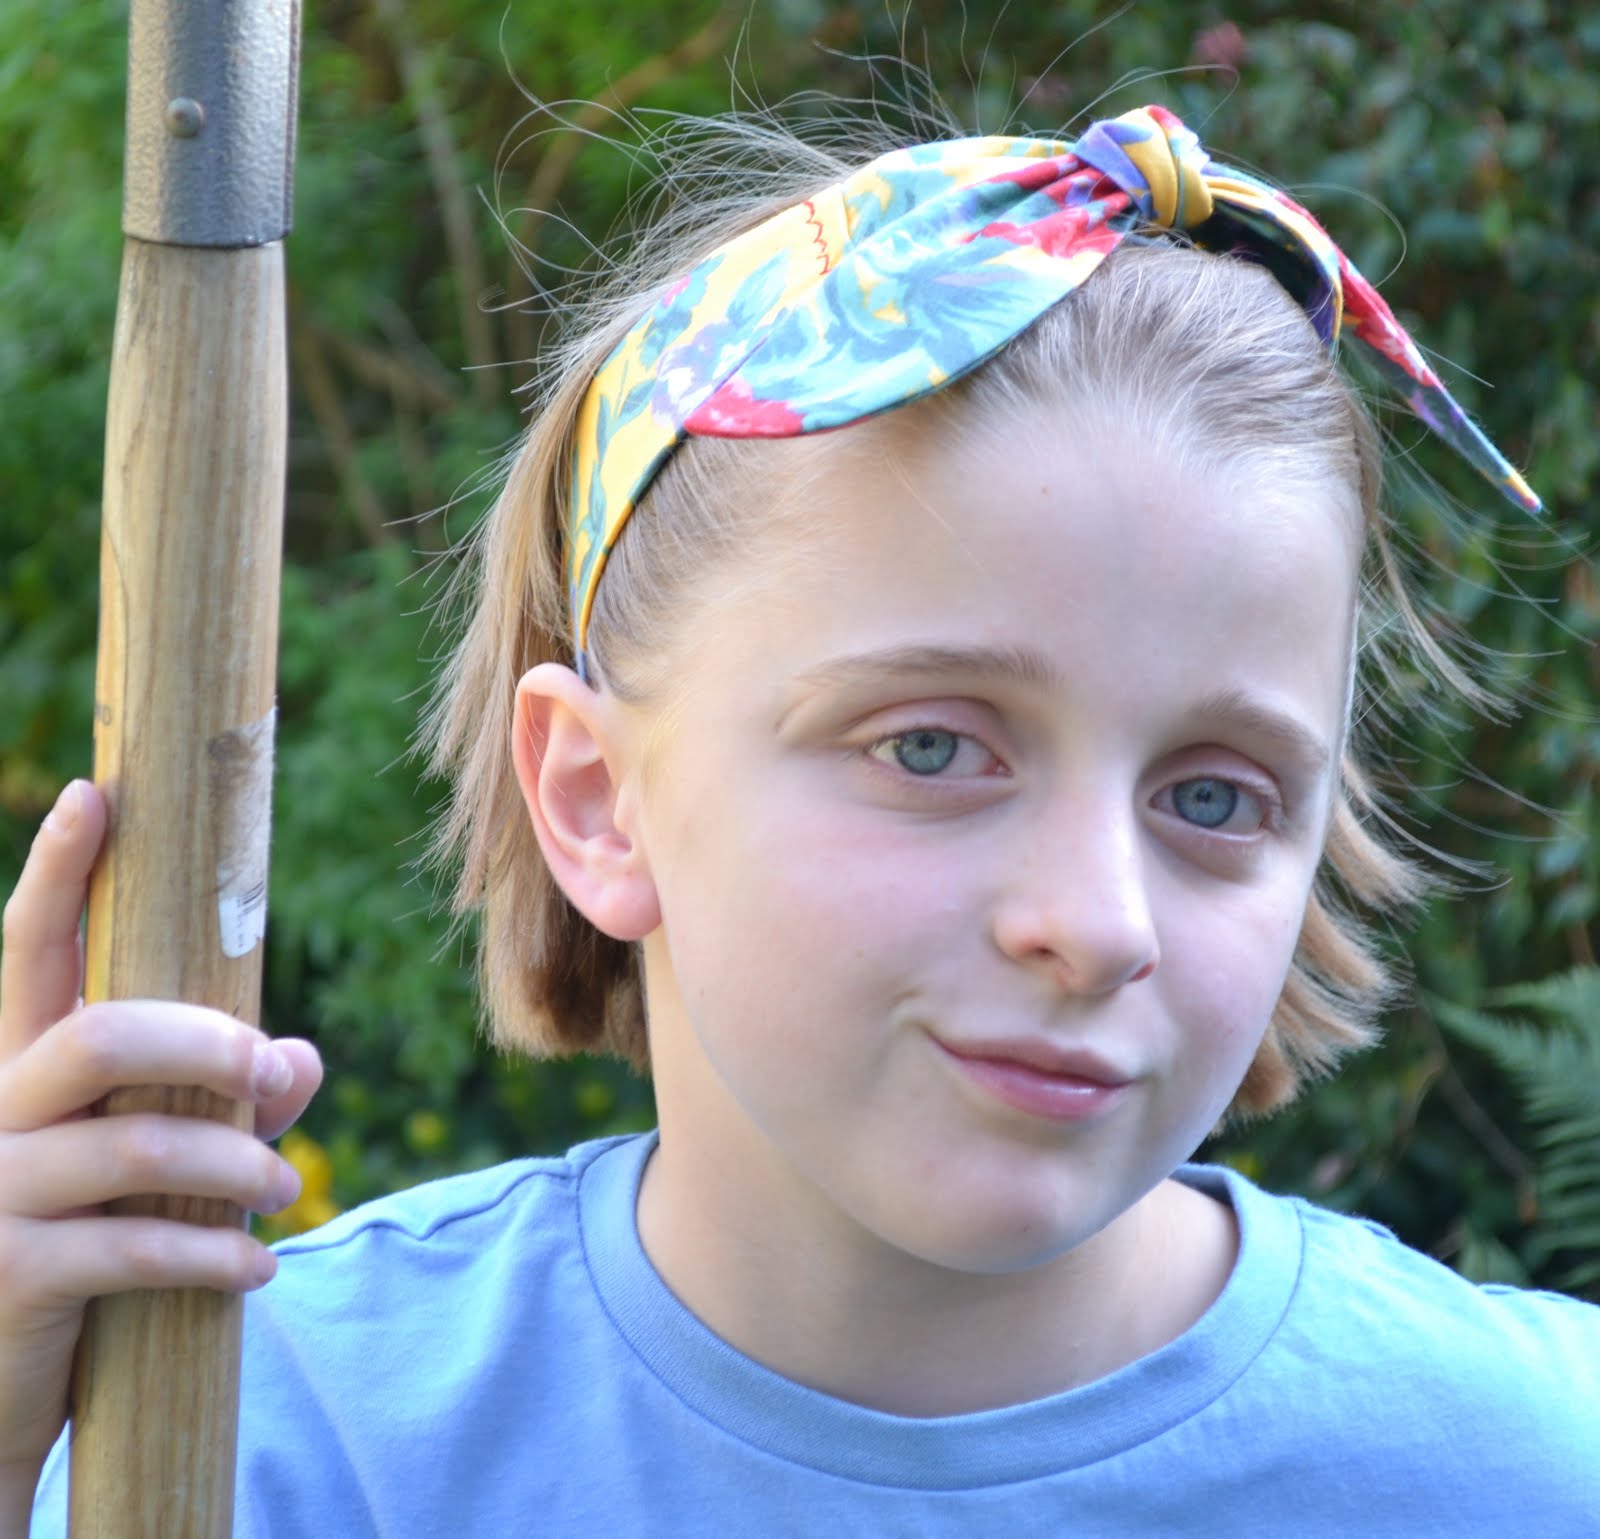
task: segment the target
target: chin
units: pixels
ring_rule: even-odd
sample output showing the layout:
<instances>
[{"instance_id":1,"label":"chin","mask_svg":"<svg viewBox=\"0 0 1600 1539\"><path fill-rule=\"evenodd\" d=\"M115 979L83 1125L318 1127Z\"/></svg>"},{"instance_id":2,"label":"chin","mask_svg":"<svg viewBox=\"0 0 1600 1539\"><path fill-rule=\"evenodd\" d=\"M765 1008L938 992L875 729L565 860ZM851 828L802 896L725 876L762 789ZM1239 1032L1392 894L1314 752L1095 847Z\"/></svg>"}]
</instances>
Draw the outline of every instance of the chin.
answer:
<instances>
[{"instance_id":1,"label":"chin","mask_svg":"<svg viewBox=\"0 0 1600 1539\"><path fill-rule=\"evenodd\" d=\"M1020 1221L1007 1228L991 1222L983 1226L944 1227L938 1232L923 1232L904 1236L898 1247L913 1258L943 1270L978 1277L1016 1275L1052 1263L1090 1239L1095 1230ZM894 1244L899 1237L891 1235L884 1237Z\"/></svg>"},{"instance_id":2,"label":"chin","mask_svg":"<svg viewBox=\"0 0 1600 1539\"><path fill-rule=\"evenodd\" d=\"M865 1222L884 1242L930 1265L977 1276L1015 1274L1050 1263L1094 1237L1139 1198L1136 1192L1121 1204L1102 1191L1077 1191L1060 1181L1045 1183L1014 1174L1011 1180L929 1182L917 1200L886 1194L883 1211Z\"/></svg>"}]
</instances>

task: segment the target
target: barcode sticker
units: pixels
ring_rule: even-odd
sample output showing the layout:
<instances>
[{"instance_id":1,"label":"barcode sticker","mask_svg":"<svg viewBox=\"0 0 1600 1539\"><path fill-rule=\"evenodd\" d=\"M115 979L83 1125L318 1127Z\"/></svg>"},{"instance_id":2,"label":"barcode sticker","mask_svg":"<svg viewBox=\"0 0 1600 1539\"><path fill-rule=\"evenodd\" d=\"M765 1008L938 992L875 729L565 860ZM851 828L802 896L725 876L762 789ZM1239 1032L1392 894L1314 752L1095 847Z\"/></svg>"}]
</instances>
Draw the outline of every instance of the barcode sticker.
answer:
<instances>
[{"instance_id":1,"label":"barcode sticker","mask_svg":"<svg viewBox=\"0 0 1600 1539\"><path fill-rule=\"evenodd\" d=\"M267 879L270 844L270 807L276 713L275 708L257 721L218 735L208 743L217 852L217 892L220 942L224 955L233 960L248 954L264 938L267 912Z\"/></svg>"}]
</instances>

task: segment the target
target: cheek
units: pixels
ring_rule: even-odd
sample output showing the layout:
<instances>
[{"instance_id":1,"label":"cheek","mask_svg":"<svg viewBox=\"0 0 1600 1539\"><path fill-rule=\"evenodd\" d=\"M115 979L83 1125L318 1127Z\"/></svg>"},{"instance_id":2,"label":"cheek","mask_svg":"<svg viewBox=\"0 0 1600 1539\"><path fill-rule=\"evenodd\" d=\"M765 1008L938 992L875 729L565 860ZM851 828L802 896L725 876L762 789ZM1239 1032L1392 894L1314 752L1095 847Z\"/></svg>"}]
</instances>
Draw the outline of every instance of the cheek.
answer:
<instances>
[{"instance_id":1,"label":"cheek","mask_svg":"<svg viewBox=\"0 0 1600 1539\"><path fill-rule=\"evenodd\" d=\"M907 994L968 949L964 887L951 872L953 853L921 829L914 836L850 807L789 791L782 776L772 776L749 804L735 797L694 810L675 829L670 857L661 863L662 936L685 1022L709 1064L761 1120L867 1095L895 1035L888 1028Z\"/></svg>"},{"instance_id":2,"label":"cheek","mask_svg":"<svg viewBox=\"0 0 1600 1539\"><path fill-rule=\"evenodd\" d=\"M1234 904L1213 904L1213 922L1178 939L1176 954L1168 954L1170 983L1187 997L1178 1007L1178 1017L1186 1022L1185 1050L1207 1061L1198 1071L1221 1082L1241 1076L1256 1052L1269 1025L1291 965L1304 910L1305 894L1297 882L1288 892L1262 893Z\"/></svg>"},{"instance_id":3,"label":"cheek","mask_svg":"<svg viewBox=\"0 0 1600 1539\"><path fill-rule=\"evenodd\" d=\"M791 807L763 798L759 806L708 805L685 818L656 874L664 935L677 988L702 1038L760 1039L775 1049L818 1013L870 941L851 921L864 907L859 866L836 859L826 831Z\"/></svg>"},{"instance_id":4,"label":"cheek","mask_svg":"<svg viewBox=\"0 0 1600 1539\"><path fill-rule=\"evenodd\" d=\"M923 828L909 832L869 809L814 793L803 777L770 774L756 797L709 798L686 813L671 831L670 847L657 872L665 926L672 937L694 930L695 956L705 948L762 955L770 965L825 987L813 968L817 955L844 961L870 953L894 955L941 920L958 916L962 887L953 851ZM686 951L678 958L686 967L692 959Z\"/></svg>"}]
</instances>

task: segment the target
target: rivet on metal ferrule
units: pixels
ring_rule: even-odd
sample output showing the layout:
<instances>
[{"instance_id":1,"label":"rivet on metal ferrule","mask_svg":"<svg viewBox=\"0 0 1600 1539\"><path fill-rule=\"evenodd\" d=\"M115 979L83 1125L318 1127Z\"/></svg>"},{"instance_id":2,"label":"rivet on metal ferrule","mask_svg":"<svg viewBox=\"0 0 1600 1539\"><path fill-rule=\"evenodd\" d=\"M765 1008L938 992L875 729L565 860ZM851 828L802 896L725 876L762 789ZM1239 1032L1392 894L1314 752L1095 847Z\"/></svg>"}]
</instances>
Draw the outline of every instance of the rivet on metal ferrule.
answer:
<instances>
[{"instance_id":1,"label":"rivet on metal ferrule","mask_svg":"<svg viewBox=\"0 0 1600 1539\"><path fill-rule=\"evenodd\" d=\"M204 125L205 115L201 104L188 97L177 97L168 103L165 115L166 128L173 136L181 138L192 138L199 134Z\"/></svg>"},{"instance_id":2,"label":"rivet on metal ferrule","mask_svg":"<svg viewBox=\"0 0 1600 1539\"><path fill-rule=\"evenodd\" d=\"M145 241L184 246L231 248L261 245L283 239L290 227L301 0L131 0L123 231Z\"/></svg>"}]
</instances>

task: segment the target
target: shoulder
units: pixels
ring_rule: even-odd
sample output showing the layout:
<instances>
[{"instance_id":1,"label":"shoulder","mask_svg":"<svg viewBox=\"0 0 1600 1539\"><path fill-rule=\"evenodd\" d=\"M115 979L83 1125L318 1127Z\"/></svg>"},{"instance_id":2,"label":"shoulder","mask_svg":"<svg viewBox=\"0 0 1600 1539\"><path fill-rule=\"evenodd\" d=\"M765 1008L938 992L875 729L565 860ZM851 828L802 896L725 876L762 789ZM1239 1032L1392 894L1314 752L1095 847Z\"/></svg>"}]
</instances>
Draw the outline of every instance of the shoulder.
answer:
<instances>
[{"instance_id":1,"label":"shoulder","mask_svg":"<svg viewBox=\"0 0 1600 1539\"><path fill-rule=\"evenodd\" d=\"M1192 1168L1193 1183L1233 1202L1243 1242L1225 1295L1248 1297L1258 1321L1248 1365L1194 1423L1214 1458L1250 1489L1276 1486L1302 1515L1320 1515L1324 1526L1306 1521L1304 1532L1482 1535L1537 1534L1540 1539L1588 1539L1600 1496L1600 1308L1564 1296L1471 1283L1369 1220L1325 1210L1301 1199L1270 1196L1232 1172Z\"/></svg>"},{"instance_id":2,"label":"shoulder","mask_svg":"<svg viewBox=\"0 0 1600 1539\"><path fill-rule=\"evenodd\" d=\"M1480 1372L1493 1370L1494 1362L1523 1376L1544 1364L1600 1376L1600 1307L1551 1292L1472 1282L1440 1262L1405 1245L1388 1229L1372 1220L1331 1212L1299 1199L1291 1199L1306 1238L1302 1300L1312 1311L1400 1337L1390 1348L1403 1351L1405 1342L1422 1352L1448 1346L1451 1359L1482 1351L1495 1361L1477 1366Z\"/></svg>"},{"instance_id":3,"label":"shoulder","mask_svg":"<svg viewBox=\"0 0 1600 1539\"><path fill-rule=\"evenodd\" d=\"M561 1155L524 1158L421 1183L353 1208L314 1230L278 1243L274 1248L280 1258L295 1258L394 1239L395 1243L426 1243L461 1225L473 1228L503 1224L526 1214L569 1204L586 1170L603 1154L651 1135L624 1135L581 1143Z\"/></svg>"},{"instance_id":4,"label":"shoulder","mask_svg":"<svg viewBox=\"0 0 1600 1539\"><path fill-rule=\"evenodd\" d=\"M579 1145L563 1156L523 1159L418 1185L355 1208L313 1231L278 1244L279 1273L248 1305L259 1326L291 1316L302 1331L321 1319L337 1318L347 1337L353 1321L380 1316L392 1321L417 1310L425 1316L438 1308L448 1288L459 1304L467 1295L487 1301L517 1273L524 1286L543 1269L560 1269L578 1248L577 1193L585 1171L601 1155L629 1139L607 1139Z\"/></svg>"},{"instance_id":5,"label":"shoulder","mask_svg":"<svg viewBox=\"0 0 1600 1539\"><path fill-rule=\"evenodd\" d=\"M1600 1498L1600 1307L1549 1292L1476 1284L1406 1245L1384 1227L1367 1219L1328 1211L1301 1199L1269 1197L1230 1174L1227 1182L1248 1235L1250 1214L1270 1205L1292 1219L1302 1239L1298 1275L1272 1346L1272 1362L1285 1378L1312 1392L1345 1428L1368 1428L1372 1439L1429 1448L1437 1460L1440 1429L1448 1425L1461 1457L1495 1462L1531 1460L1548 1471L1567 1458Z\"/></svg>"},{"instance_id":6,"label":"shoulder","mask_svg":"<svg viewBox=\"0 0 1600 1539\"><path fill-rule=\"evenodd\" d=\"M580 1175L592 1145L580 1145L564 1155L516 1160L414 1185L354 1208L311 1231L278 1243L274 1248L280 1259L310 1257L374 1243L425 1243L457 1225L493 1224L532 1205L558 1203Z\"/></svg>"},{"instance_id":7,"label":"shoulder","mask_svg":"<svg viewBox=\"0 0 1600 1539\"><path fill-rule=\"evenodd\" d=\"M567 1404L615 1363L614 1333L595 1299L584 1244L583 1216L594 1206L596 1182L584 1179L598 1165L639 1163L647 1142L612 1138L579 1146L562 1157L520 1160L420 1185L364 1205L305 1235L280 1243L278 1276L246 1301L242 1367L237 1530L242 1533L366 1534L497 1531L501 1523L451 1525L438 1504L460 1505L469 1489L492 1505L501 1491L526 1491L506 1465L526 1455L508 1427L553 1426L546 1402Z\"/></svg>"}]
</instances>

